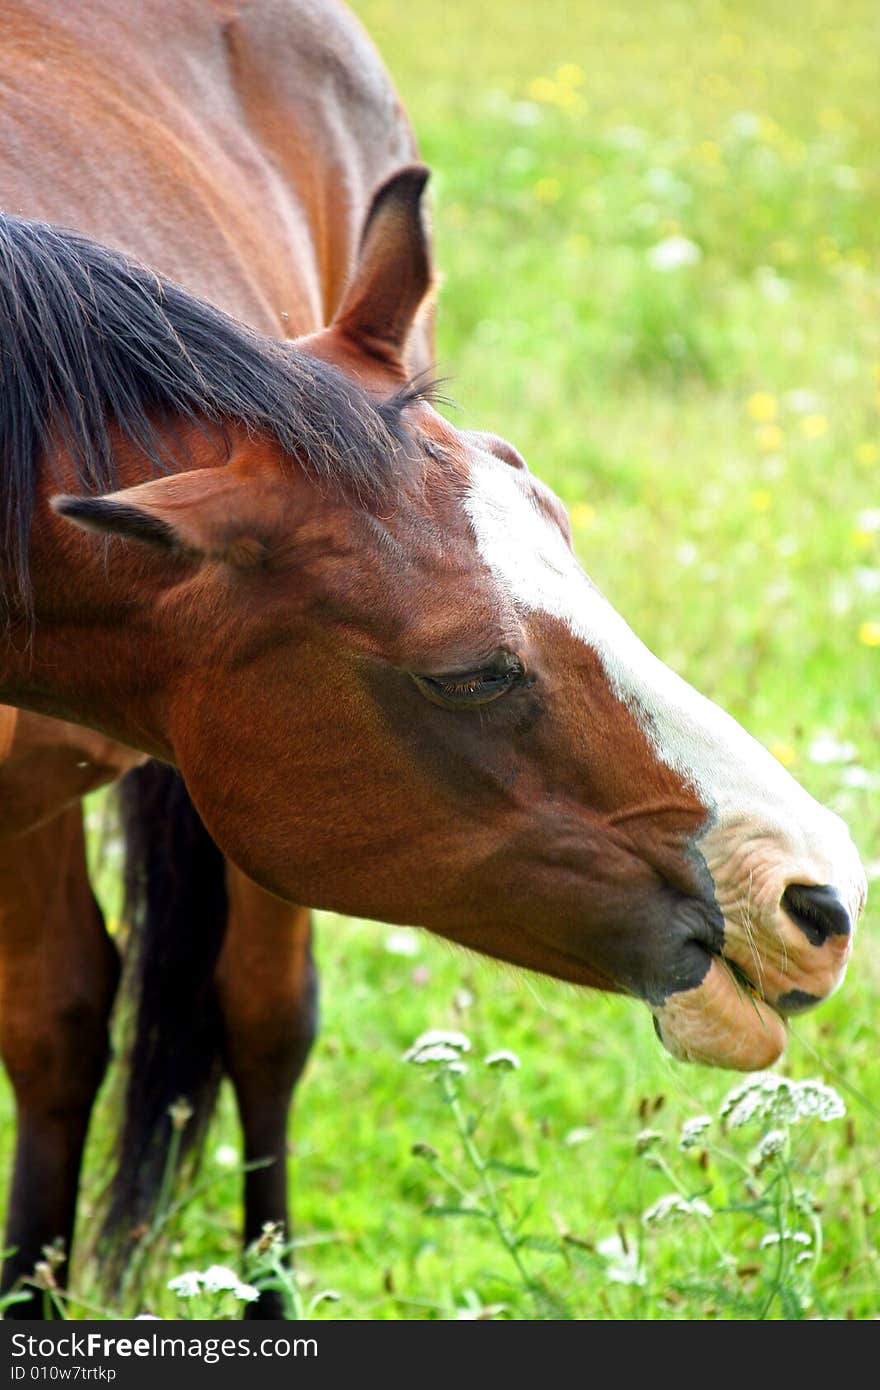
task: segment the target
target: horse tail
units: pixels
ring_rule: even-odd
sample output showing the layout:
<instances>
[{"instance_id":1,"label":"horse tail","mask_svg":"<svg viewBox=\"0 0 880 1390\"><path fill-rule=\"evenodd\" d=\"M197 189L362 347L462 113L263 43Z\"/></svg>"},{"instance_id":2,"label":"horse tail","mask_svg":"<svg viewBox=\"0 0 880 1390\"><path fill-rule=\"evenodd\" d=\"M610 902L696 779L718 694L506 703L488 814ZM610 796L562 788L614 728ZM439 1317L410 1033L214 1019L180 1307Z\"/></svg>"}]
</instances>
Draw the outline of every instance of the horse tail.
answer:
<instances>
[{"instance_id":1,"label":"horse tail","mask_svg":"<svg viewBox=\"0 0 880 1390\"><path fill-rule=\"evenodd\" d=\"M119 1003L127 1056L122 1122L99 1242L102 1282L112 1290L128 1283L157 1234L183 1160L197 1161L221 1080L221 1020L214 982L215 969L227 926L228 902L223 855L207 832L176 769L152 761L127 774L118 792L125 849L125 917L130 931Z\"/></svg>"}]
</instances>

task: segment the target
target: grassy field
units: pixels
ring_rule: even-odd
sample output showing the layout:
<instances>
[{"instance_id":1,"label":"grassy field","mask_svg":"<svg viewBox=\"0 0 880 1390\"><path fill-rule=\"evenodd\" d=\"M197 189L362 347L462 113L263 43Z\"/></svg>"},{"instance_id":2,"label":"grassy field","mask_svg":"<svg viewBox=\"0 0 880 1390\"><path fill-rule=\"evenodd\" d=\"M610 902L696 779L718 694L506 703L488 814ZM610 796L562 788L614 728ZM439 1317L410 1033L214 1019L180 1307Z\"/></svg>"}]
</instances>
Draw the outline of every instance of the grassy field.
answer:
<instances>
[{"instance_id":1,"label":"grassy field","mask_svg":"<svg viewBox=\"0 0 880 1390\"><path fill-rule=\"evenodd\" d=\"M794 1121L777 1154L752 1152L776 1121L721 1125L718 1112L737 1077L674 1064L658 1047L645 1009L490 966L417 933L321 916L318 941L324 1020L291 1135L301 1307L318 1318L628 1318L875 1317L880 1314L878 1231L880 924L880 180L876 158L878 9L866 0L808 0L795 12L781 0L580 4L452 0L427 8L398 0L362 0L355 6L390 67L432 168L437 254L445 281L439 303L440 366L460 424L495 429L511 438L571 508L579 551L589 572L651 648L761 738L806 786L847 817L875 885L846 984L832 1002L795 1024L783 1076L820 1079L840 1093L847 1117ZM238 1136L229 1096L224 1095L194 1199L152 1269L142 1305L170 1317L181 1312L165 1281L182 1270L238 1261ZM403 1051L426 1028L461 1029L472 1042L470 1071L458 1081L403 1062ZM92 1141L84 1210L94 1202L109 1116L105 1105ZM682 1124L704 1114L716 1120L691 1148L678 1148ZM497 1048L516 1052L519 1071L483 1064ZM77 1271L75 1290L87 1298L93 1281L86 1261ZM2 1128L3 1172L12 1147L10 1118ZM677 1213L654 1205L673 1190L681 1199Z\"/></svg>"}]
</instances>

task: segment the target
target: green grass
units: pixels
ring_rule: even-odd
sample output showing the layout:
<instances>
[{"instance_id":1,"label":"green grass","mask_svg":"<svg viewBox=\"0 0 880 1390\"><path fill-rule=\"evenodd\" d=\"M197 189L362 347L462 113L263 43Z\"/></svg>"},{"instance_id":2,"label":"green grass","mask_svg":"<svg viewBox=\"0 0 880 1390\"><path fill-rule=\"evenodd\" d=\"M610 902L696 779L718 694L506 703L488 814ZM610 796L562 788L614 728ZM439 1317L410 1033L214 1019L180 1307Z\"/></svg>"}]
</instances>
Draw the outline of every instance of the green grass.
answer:
<instances>
[{"instance_id":1,"label":"green grass","mask_svg":"<svg viewBox=\"0 0 880 1390\"><path fill-rule=\"evenodd\" d=\"M880 179L876 159L878 9L866 1L809 0L794 13L783 1L575 5L451 0L429 9L397 0L362 0L356 6L394 76L432 168L437 254L444 280L439 302L439 369L458 404L455 422L505 433L572 508L578 547L588 570L650 647L776 751L811 792L845 814L875 882L879 875L880 532L866 511L880 506ZM504 971L415 933L412 957L387 949L401 938L388 927L319 917L324 1022L292 1130L294 1212L305 1295L336 1289L341 1300L317 1305L315 1317L424 1318L501 1305L518 1316L538 1316L511 1296L503 1249L481 1222L430 1217L438 1185L412 1144L455 1150L455 1135L424 1072L401 1062L402 1051L426 1027L463 1027L479 1054L509 1046L523 1059L492 1122L494 1153L539 1170L514 1199L532 1234L574 1233L584 1257L550 1260L547 1280L577 1318L745 1316L708 1276L682 1293L673 1287L683 1268L708 1268L687 1226L657 1249L645 1288L614 1284L590 1247L621 1230L637 1242L642 1213L669 1185L635 1150L646 1120L671 1138L688 1116L717 1110L734 1077L675 1064L659 1049L644 1008ZM880 987L877 905L869 903L846 984L832 1001L796 1024L783 1070L796 1077L820 1076L843 1094L850 1118L810 1133L799 1155L825 1231L814 1286L823 1316L867 1318L880 1313L876 1210L880 1202L880 1085L876 1033ZM150 1309L175 1315L164 1281L184 1268L237 1259L238 1177L216 1161L217 1147L238 1143L230 1099L225 1095L201 1175L214 1181L190 1207L150 1276ZM764 1227L746 1212L729 1235L742 1270L755 1264ZM675 236L699 248L696 262L668 272L653 268L650 249ZM105 1105L95 1128L84 1199L85 1230L98 1187L98 1156L111 1121ZM810 747L824 735L855 745L847 762L815 762ZM698 1175L715 1203L733 1199L715 1160ZM12 1123L2 1128L3 1171L8 1170ZM769 1316L794 1315L775 1302ZM89 1289L87 1265L75 1285Z\"/></svg>"}]
</instances>

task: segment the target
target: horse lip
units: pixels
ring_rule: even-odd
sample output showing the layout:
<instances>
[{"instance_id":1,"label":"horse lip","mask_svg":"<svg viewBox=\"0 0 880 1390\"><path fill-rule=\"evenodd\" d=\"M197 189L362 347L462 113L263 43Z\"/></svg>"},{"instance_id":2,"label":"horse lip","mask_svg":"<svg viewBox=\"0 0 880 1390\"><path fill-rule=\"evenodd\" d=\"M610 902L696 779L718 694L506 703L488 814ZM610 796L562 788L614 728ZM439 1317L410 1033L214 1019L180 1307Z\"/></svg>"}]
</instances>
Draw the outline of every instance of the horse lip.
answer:
<instances>
[{"instance_id":1,"label":"horse lip","mask_svg":"<svg viewBox=\"0 0 880 1390\"><path fill-rule=\"evenodd\" d=\"M773 1000L769 999L762 987L752 979L742 966L722 953L716 953L738 985L745 989L747 993L763 1002L782 1018L787 1019L791 1016L806 1012L823 1002L823 997L795 987Z\"/></svg>"},{"instance_id":2,"label":"horse lip","mask_svg":"<svg viewBox=\"0 0 880 1390\"><path fill-rule=\"evenodd\" d=\"M775 1006L766 1001L745 973L719 951L706 952L710 969L700 985L689 991L672 995L653 1013L662 1044L677 1059L744 1071L759 1071L771 1066L784 1052L788 1035L786 1021Z\"/></svg>"},{"instance_id":3,"label":"horse lip","mask_svg":"<svg viewBox=\"0 0 880 1390\"><path fill-rule=\"evenodd\" d=\"M717 955L731 975L737 985L745 989L748 994L767 1004L776 1012L780 1012L774 1003L768 999L762 987L754 981L740 965L722 952L717 953Z\"/></svg>"}]
</instances>

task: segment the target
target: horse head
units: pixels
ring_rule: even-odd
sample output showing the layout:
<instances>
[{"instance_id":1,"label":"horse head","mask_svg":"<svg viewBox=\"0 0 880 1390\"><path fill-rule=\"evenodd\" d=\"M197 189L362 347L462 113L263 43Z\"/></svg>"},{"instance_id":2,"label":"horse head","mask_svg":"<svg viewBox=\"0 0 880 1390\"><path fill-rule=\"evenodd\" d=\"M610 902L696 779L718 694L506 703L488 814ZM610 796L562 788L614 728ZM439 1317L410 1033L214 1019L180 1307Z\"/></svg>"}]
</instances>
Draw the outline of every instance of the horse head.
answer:
<instances>
[{"instance_id":1,"label":"horse head","mask_svg":"<svg viewBox=\"0 0 880 1390\"><path fill-rule=\"evenodd\" d=\"M162 704L169 745L212 834L250 875L282 897L361 916L417 924L483 953L580 984L636 996L649 1006L662 1042L679 1057L748 1070L770 1064L785 1046L787 1016L827 997L842 979L866 890L864 874L845 825L808 795L764 748L651 654L586 575L574 554L565 508L504 439L453 427L406 377L406 344L431 287L431 262L421 203L426 171L413 167L392 178L376 195L353 278L331 326L289 349L336 368L375 413L375 433L390 462L388 482L372 496L333 488L282 457L276 442L232 429L228 463L160 478L95 499L60 499L56 508L77 523L153 549L153 564L174 566L178 579L163 597L157 632L184 634Z\"/></svg>"}]
</instances>

